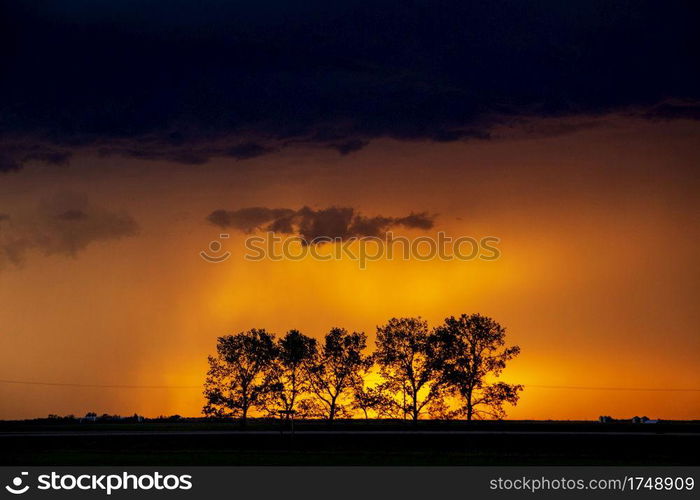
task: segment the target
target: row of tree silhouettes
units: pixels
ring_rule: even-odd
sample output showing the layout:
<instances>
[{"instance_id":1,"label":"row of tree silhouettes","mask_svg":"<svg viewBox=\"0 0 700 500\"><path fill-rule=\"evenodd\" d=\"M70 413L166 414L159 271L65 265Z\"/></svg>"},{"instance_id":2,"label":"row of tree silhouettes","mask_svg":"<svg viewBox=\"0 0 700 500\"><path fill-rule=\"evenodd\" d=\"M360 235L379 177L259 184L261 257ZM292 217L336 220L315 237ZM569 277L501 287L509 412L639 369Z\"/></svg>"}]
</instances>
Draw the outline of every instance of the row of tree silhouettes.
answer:
<instances>
[{"instance_id":1,"label":"row of tree silhouettes","mask_svg":"<svg viewBox=\"0 0 700 500\"><path fill-rule=\"evenodd\" d=\"M421 317L393 318L377 329L375 351L366 355L366 334L333 327L320 342L296 330L289 330L281 339L263 329L256 329L217 338L217 355L210 357L204 392L206 403L202 412L209 417L240 418L244 426L252 410L267 416L323 418L331 423L337 418L348 418L361 412L365 417L409 419L416 421L427 414L430 418L441 419L505 418L504 404L516 405L523 386L495 381L510 360L520 353L519 346L505 346L505 328L491 318L478 314L457 316L449 318L432 330Z\"/></svg>"}]
</instances>

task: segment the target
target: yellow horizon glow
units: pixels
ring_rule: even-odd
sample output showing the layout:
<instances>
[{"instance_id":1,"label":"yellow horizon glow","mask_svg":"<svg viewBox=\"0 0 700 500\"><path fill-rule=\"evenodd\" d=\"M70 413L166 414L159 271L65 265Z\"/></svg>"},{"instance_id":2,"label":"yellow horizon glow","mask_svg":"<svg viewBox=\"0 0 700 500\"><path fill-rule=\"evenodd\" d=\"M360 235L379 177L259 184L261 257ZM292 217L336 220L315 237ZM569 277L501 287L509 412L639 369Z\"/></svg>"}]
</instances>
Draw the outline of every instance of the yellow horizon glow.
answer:
<instances>
[{"instance_id":1,"label":"yellow horizon glow","mask_svg":"<svg viewBox=\"0 0 700 500\"><path fill-rule=\"evenodd\" d=\"M449 315L478 312L493 317L507 328L508 343L520 345L523 353L504 370L502 380L527 386L517 407L507 410L510 419L595 419L601 414L623 417L639 415L669 419L700 419L700 392L682 392L549 389L526 385L668 389L700 388L699 269L696 262L699 237L696 167L698 124L640 124L523 142L439 144L378 141L354 156L338 158L329 153L301 152L256 159L242 167L221 161L196 172L186 167L86 156L64 171L26 168L1 186L5 212L27 205L27 192L35 199L61 188L86 193L106 206L128 209L141 224L140 236L91 246L76 258L30 255L24 266L0 270L0 379L111 385L199 386L204 380L207 355L213 353L217 336L257 327L281 334L294 327L318 339L333 326L366 332L372 349L375 327L394 316L423 316L433 327ZM248 262L242 259L244 234L235 234L225 243L234 256L223 264L208 264L197 255L221 232L203 220L212 209L257 206L354 206L367 215L404 215L412 210L438 213L436 229L457 236L499 236L502 256L498 261L377 261L362 270L353 261ZM20 418L94 411L99 413L198 416L203 402L200 389L127 389L24 386L0 383L0 418ZM101 177L91 170L96 161L103 167Z\"/></svg>"}]
</instances>

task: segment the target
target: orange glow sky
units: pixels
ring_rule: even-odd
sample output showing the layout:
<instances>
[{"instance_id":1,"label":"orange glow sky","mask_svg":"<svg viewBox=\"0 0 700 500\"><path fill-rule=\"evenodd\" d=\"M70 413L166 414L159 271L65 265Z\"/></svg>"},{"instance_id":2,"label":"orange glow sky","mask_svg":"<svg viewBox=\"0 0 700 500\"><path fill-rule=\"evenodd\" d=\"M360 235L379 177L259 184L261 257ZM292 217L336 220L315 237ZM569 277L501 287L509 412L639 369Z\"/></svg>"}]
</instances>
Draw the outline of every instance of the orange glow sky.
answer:
<instances>
[{"instance_id":1,"label":"orange glow sky","mask_svg":"<svg viewBox=\"0 0 700 500\"><path fill-rule=\"evenodd\" d=\"M59 191L85 193L91 201L130 213L141 227L138 236L94 243L75 257L29 253L21 266L6 265L0 273L0 380L114 385L196 386L166 389L60 387L0 383L0 419L85 412L199 415L203 400L199 389L217 336L259 326L280 334L293 327L318 338L334 325L367 332L372 346L375 326L393 316L422 315L434 326L447 315L476 312L490 315L507 327L509 342L521 345L522 353L504 372L503 380L526 385L520 404L507 412L512 419L594 419L603 414L619 417L700 418L700 315L698 170L700 125L689 122L639 122L614 118L599 126L565 135L450 143L375 141L362 151L343 157L329 150L295 149L240 162L218 159L201 167L81 154L65 167L34 165L1 178L0 212L18 213ZM454 236L499 236L502 256L497 262L390 261L371 262L365 271L351 261L249 262L242 259L244 235L236 234L224 244L234 255L223 264L209 264L197 256L221 231L204 220L213 209L255 206L303 207L352 206L369 215L401 216L415 210L439 214L435 228ZM551 389L532 386L565 386L664 389L649 391Z\"/></svg>"}]
</instances>

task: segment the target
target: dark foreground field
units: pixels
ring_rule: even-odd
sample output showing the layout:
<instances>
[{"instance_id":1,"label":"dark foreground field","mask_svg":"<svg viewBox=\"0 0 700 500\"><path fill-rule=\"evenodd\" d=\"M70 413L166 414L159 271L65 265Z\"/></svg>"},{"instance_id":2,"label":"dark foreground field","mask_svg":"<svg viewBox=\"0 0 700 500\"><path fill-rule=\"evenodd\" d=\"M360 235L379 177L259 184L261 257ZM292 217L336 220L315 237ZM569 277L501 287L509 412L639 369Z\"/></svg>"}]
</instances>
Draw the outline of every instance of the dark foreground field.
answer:
<instances>
[{"instance_id":1,"label":"dark foreground field","mask_svg":"<svg viewBox=\"0 0 700 500\"><path fill-rule=\"evenodd\" d=\"M293 436L287 428L282 434L277 423L252 422L244 431L235 423L190 422L180 423L90 423L50 424L38 422L0 422L0 465L580 465L699 465L700 423L629 424L625 423L602 424L591 422L482 422L470 424L457 422L421 422L417 427L401 422L337 422L332 428L316 422L298 422Z\"/></svg>"}]
</instances>

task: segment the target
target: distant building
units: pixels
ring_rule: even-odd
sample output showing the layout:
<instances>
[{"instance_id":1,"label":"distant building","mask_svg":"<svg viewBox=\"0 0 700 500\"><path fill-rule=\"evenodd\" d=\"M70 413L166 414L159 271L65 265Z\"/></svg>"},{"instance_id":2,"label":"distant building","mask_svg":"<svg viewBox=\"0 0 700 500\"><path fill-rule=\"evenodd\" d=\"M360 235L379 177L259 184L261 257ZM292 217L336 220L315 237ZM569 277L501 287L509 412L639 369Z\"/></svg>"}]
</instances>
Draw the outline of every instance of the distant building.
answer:
<instances>
[{"instance_id":1,"label":"distant building","mask_svg":"<svg viewBox=\"0 0 700 500\"><path fill-rule=\"evenodd\" d=\"M660 421L658 420L654 420L650 419L646 416L641 417L636 416L632 418L632 422L636 424L643 423L643 424L650 423L650 424L657 423Z\"/></svg>"}]
</instances>

